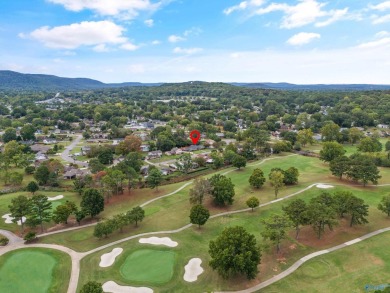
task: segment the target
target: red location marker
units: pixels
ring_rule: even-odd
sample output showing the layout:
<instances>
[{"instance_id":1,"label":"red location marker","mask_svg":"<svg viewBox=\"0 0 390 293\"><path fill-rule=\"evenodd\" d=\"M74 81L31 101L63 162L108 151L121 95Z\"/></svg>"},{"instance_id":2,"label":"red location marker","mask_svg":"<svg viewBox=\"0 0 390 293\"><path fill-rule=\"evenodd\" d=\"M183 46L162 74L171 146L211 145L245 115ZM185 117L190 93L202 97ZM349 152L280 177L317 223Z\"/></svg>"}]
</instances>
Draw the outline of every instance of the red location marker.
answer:
<instances>
[{"instance_id":1,"label":"red location marker","mask_svg":"<svg viewBox=\"0 0 390 293\"><path fill-rule=\"evenodd\" d=\"M201 134L198 130L194 130L193 131L192 130L190 134L190 138L195 146L196 143L197 144L200 139L201 135Z\"/></svg>"}]
</instances>

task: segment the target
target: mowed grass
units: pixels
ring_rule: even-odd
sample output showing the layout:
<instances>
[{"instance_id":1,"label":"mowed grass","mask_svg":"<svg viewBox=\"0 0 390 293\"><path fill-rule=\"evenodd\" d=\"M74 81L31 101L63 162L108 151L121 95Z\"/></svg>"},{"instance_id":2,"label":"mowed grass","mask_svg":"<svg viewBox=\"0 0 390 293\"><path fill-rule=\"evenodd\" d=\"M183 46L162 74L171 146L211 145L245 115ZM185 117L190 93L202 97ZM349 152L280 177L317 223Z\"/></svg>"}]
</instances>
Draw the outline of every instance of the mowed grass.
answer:
<instances>
[{"instance_id":1,"label":"mowed grass","mask_svg":"<svg viewBox=\"0 0 390 293\"><path fill-rule=\"evenodd\" d=\"M175 263L176 253L172 251L164 251L148 249L142 249L134 252L127 257L120 268L120 272L124 279L133 282L151 284L160 284L168 282L173 277L173 270Z\"/></svg>"},{"instance_id":2,"label":"mowed grass","mask_svg":"<svg viewBox=\"0 0 390 293\"><path fill-rule=\"evenodd\" d=\"M288 292L292 293L297 292L338 292L342 293L347 292L367 292L365 289L366 285L371 285L376 286L389 283L390 261L390 251L387 246L390 241L390 231L353 245L328 254L317 257L304 264L299 268L294 273L278 282L257 292L267 293Z\"/></svg>"},{"instance_id":3,"label":"mowed grass","mask_svg":"<svg viewBox=\"0 0 390 293\"><path fill-rule=\"evenodd\" d=\"M284 169L294 166L299 169L300 175L298 185L286 187L280 191L279 198L280 198L298 191L316 182L335 184L350 184L350 182L345 180L339 180L330 174L327 165L315 158L293 155L295 156L287 156L275 157L276 159L251 163L244 169L239 171L232 168L218 171L223 174L227 172L227 176L230 177L235 185L236 194L234 204L226 207L215 207L209 197L204 203L213 215L228 211L232 211L247 208L245 201L250 197L255 196L263 203L272 201L275 197L273 189L267 181L261 189L256 190L250 187L248 181L249 177L255 168L260 168L264 171L266 178L272 168L277 167ZM164 230L171 230L179 228L189 223L189 213L191 206L188 199L189 189L193 187L190 185L175 194L156 201L150 204L145 207L146 216L140 227L134 228L130 226L125 229L124 233L115 233L108 238L100 240L93 237L93 227L47 236L40 240L45 243L53 243L67 246L78 251L86 251L119 239L140 233ZM129 204L120 201L117 206L107 207L105 212L102 213L101 217L107 217L128 210ZM140 194L136 193L137 202L144 202L152 195L145 190L141 189L133 192L140 192ZM158 194L162 195L168 193L167 188L171 187L178 188L185 183L178 183L176 184L162 187ZM384 168L381 182L390 183L390 170ZM376 187L367 187L362 190L369 190ZM146 195L141 195L144 191ZM129 200L133 197L130 195Z\"/></svg>"},{"instance_id":4,"label":"mowed grass","mask_svg":"<svg viewBox=\"0 0 390 293\"><path fill-rule=\"evenodd\" d=\"M59 195L64 195L64 198L59 200L51 201L52 205L52 211L59 205L65 203L67 200L74 201L78 206L82 198L75 194L77 193L64 191L59 192L45 191L37 191L36 194L41 194L45 195L49 197L53 197ZM16 193L8 194L0 196L0 217L6 214L10 213L9 210L9 205L11 205L12 199L16 198L20 195L24 195L28 198L32 198L32 194L28 192L18 192ZM15 232L19 232L20 228L17 224L11 223L13 224L6 224L4 218L0 218L0 229L4 229L9 230ZM49 224L45 224L46 228L51 226L54 225L54 222Z\"/></svg>"},{"instance_id":5,"label":"mowed grass","mask_svg":"<svg viewBox=\"0 0 390 293\"><path fill-rule=\"evenodd\" d=\"M45 293L49 292L56 293L67 292L67 289L70 276L71 261L69 256L63 253L54 250L29 248L27 249L21 249L7 253L0 258L0 292L25 293Z\"/></svg>"},{"instance_id":6,"label":"mowed grass","mask_svg":"<svg viewBox=\"0 0 390 293\"><path fill-rule=\"evenodd\" d=\"M353 187L336 187L328 191L333 192L339 190L350 190L357 196L363 198L370 206L369 225L349 227L349 218L340 221L340 225L335 227L333 231L326 230L322 240L317 240L312 228L308 226L303 228L298 241L294 239L294 230L290 231L287 239L282 242L280 255L276 254L274 245L263 240L261 236L263 229L261 220L267 218L273 214L280 214L282 206L287 204L294 198L263 207L252 212L247 212L211 219L200 229L194 226L179 233L158 235L160 237L166 236L179 243L177 247L170 249L178 254L177 263L174 269L174 277L170 282L156 286L151 286L155 292L204 292L218 290L240 290L264 281L288 268L300 258L313 252L331 247L384 227L390 226L390 219L376 209L382 195L390 193L390 187L371 188ZM248 281L243 277L235 277L228 280L223 279L209 267L210 257L208 253L208 247L210 240L216 239L223 229L232 226L242 226L256 237L258 243L262 245L262 259L259 268L260 273L255 280ZM137 238L89 255L81 261L81 284L91 280L95 280L103 283L109 280L115 280L119 283L133 285L118 274L116 267L111 268L98 268L101 254L111 251L113 247L122 247L125 253L129 254L146 246L138 243ZM183 280L184 267L190 259L196 257L202 258L202 267L206 270L195 283L188 283ZM307 202L313 197L319 195L323 190L313 188L297 196ZM115 240L110 236L111 241Z\"/></svg>"}]
</instances>

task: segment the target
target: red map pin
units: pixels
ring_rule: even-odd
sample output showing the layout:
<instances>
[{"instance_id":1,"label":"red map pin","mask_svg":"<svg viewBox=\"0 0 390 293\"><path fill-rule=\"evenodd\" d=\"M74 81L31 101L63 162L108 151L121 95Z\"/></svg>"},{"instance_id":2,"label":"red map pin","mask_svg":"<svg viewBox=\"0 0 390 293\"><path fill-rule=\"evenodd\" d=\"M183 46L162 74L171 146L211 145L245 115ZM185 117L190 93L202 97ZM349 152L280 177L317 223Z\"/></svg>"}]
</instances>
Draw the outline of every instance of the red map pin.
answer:
<instances>
[{"instance_id":1,"label":"red map pin","mask_svg":"<svg viewBox=\"0 0 390 293\"><path fill-rule=\"evenodd\" d=\"M190 139L191 139L194 145L197 144L200 139L201 134L198 130L195 130L191 131L190 135Z\"/></svg>"}]
</instances>

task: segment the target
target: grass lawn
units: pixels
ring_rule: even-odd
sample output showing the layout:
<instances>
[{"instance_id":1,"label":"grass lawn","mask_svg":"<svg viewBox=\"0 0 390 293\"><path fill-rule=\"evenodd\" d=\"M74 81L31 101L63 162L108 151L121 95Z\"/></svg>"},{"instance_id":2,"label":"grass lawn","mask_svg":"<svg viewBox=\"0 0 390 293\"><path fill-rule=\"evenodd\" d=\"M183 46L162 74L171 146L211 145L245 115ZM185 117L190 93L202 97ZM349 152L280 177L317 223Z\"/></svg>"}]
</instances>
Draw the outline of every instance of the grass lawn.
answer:
<instances>
[{"instance_id":1,"label":"grass lawn","mask_svg":"<svg viewBox=\"0 0 390 293\"><path fill-rule=\"evenodd\" d=\"M66 202L66 200L73 201L78 205L82 199L76 193L72 192L59 192L37 191L36 194L43 194L49 197L53 197L59 195L64 195L64 198L56 201L51 201L52 205L52 210L54 210L57 206ZM12 199L17 197L20 195L24 195L29 198L32 196L30 192L16 192L18 193L7 194L1 196L0 205L0 217L4 215L9 213L9 209L8 207L11 203ZM14 223L10 224L6 224L4 219L0 218L0 228L12 231L20 231L20 226ZM48 227L54 223L44 225Z\"/></svg>"},{"instance_id":2,"label":"grass lawn","mask_svg":"<svg viewBox=\"0 0 390 293\"><path fill-rule=\"evenodd\" d=\"M317 257L302 265L299 269L289 276L274 284L259 291L263 293L290 292L290 293L299 292L365 292L365 285L371 285L376 286L389 283L390 261L390 252L387 245L390 241L390 233L387 232L364 241L331 253Z\"/></svg>"},{"instance_id":3,"label":"grass lawn","mask_svg":"<svg viewBox=\"0 0 390 293\"><path fill-rule=\"evenodd\" d=\"M162 284L168 282L172 278L175 261L175 252L171 251L164 251L148 249L142 249L134 252L127 257L120 268L120 272L124 279L133 282L149 284Z\"/></svg>"},{"instance_id":4,"label":"grass lawn","mask_svg":"<svg viewBox=\"0 0 390 293\"><path fill-rule=\"evenodd\" d=\"M67 292L67 289L70 276L71 261L69 256L63 253L54 250L33 248L23 249L10 252L4 255L0 260L0 292L25 293L44 293L49 292L56 293Z\"/></svg>"}]
</instances>

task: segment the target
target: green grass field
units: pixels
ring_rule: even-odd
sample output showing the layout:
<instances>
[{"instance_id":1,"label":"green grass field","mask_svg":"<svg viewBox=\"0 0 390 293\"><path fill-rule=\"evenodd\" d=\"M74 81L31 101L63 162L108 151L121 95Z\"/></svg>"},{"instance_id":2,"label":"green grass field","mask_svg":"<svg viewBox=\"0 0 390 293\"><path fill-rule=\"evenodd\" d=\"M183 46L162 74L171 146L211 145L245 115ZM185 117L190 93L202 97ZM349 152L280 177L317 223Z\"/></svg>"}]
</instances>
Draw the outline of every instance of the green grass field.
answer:
<instances>
[{"instance_id":1,"label":"green grass field","mask_svg":"<svg viewBox=\"0 0 390 293\"><path fill-rule=\"evenodd\" d=\"M390 252L387 245L390 241L390 232L373 237L362 242L322 256L317 257L304 264L295 272L282 280L257 292L267 293L288 292L292 293L299 292L338 292L342 293L347 292L355 293L360 292L370 292L365 290L365 285L371 285L376 286L389 283L390 261Z\"/></svg>"},{"instance_id":2,"label":"green grass field","mask_svg":"<svg viewBox=\"0 0 390 293\"><path fill-rule=\"evenodd\" d=\"M168 282L172 277L176 254L172 251L163 251L148 249L144 249L140 250L137 250L127 257L124 263L120 268L120 272L124 279L133 282L149 284L162 284Z\"/></svg>"},{"instance_id":3,"label":"green grass field","mask_svg":"<svg viewBox=\"0 0 390 293\"><path fill-rule=\"evenodd\" d=\"M1 257L0 262L0 292L25 293L44 293L49 292L56 293L67 292L67 289L70 276L71 261L69 256L61 252L45 249L37 249L22 249L10 252Z\"/></svg>"}]
</instances>

